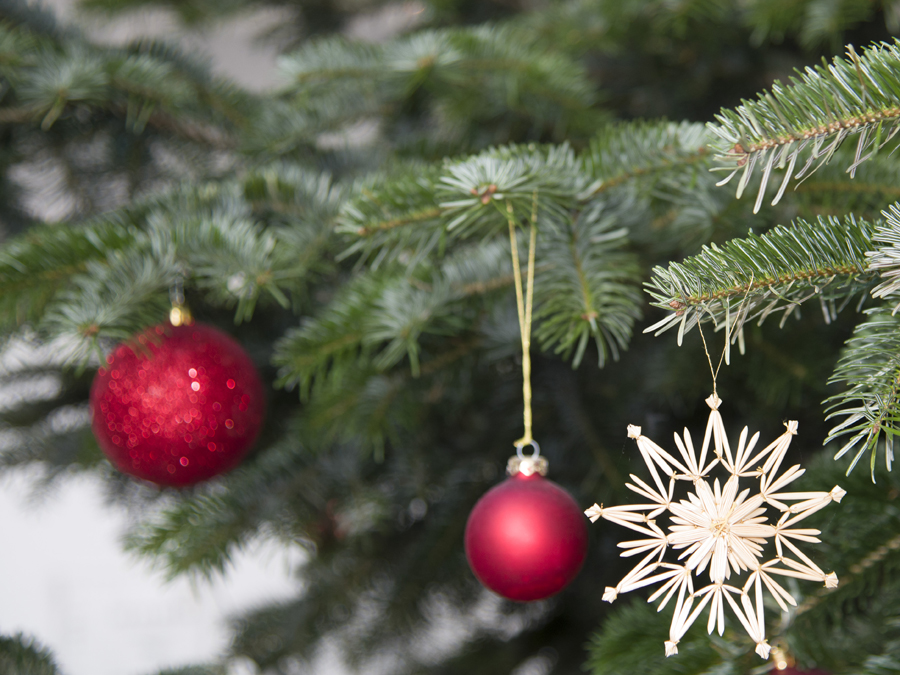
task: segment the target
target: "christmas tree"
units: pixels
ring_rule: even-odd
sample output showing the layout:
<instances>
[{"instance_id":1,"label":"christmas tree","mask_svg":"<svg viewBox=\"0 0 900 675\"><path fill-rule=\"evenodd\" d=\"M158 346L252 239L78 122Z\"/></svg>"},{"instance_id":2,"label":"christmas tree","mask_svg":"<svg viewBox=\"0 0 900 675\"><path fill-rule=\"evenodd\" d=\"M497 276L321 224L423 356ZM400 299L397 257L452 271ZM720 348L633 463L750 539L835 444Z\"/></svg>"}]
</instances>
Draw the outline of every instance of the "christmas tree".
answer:
<instances>
[{"instance_id":1,"label":"christmas tree","mask_svg":"<svg viewBox=\"0 0 900 675\"><path fill-rule=\"evenodd\" d=\"M281 87L260 95L243 90L168 43L144 39L121 47L97 45L30 2L1 0L1 16L0 320L7 347L41 355L5 369L4 383L24 386L44 376L59 383L48 395L24 395L2 410L4 469L38 464L46 485L87 470L103 476L109 497L135 517L126 545L176 575L215 577L247 542L263 538L307 549L295 599L235 618L230 654L220 663L186 667L184 674L224 673L230 658L250 659L262 674L313 672L323 645L336 646L360 672L429 673L761 673L777 668L880 675L900 671L900 585L891 574L900 562L900 477L891 468L900 394L900 211L896 145L900 113L900 13L893 4L861 0L681 0L568 0L564 2L422 2L399 32L377 44L346 37L353 20L397 9L383 2L83 0L84 11L112 14L143 6L172 7L190 24L249 9L278 6L293 17L279 28ZM767 603L764 631L775 658L764 661L736 615L686 628L670 658L662 647L674 618L671 604L658 614L645 587L611 605L604 601L637 560L618 556L628 530L610 521L593 525L585 569L561 594L533 603L511 603L483 589L469 570L463 547L466 518L479 498L497 482L522 430L522 300L512 259L534 273L530 360L534 433L554 479L584 508L631 504L634 479L649 480L639 447L649 437L678 457L672 433L703 435L718 354L725 356L715 384L731 445L745 425L768 441L800 422L784 463L807 469L791 489L813 495L839 484L847 496L805 520L807 568L834 572L839 584L781 578L793 602ZM235 406L265 406L265 420L241 465L208 481L163 488L117 471L92 430L91 384L111 378L115 346L169 320L173 307L234 338L259 370L264 395L249 387ZM0 639L3 673L63 673L35 635ZM60 221L38 222L29 203L51 200ZM194 459L172 454L173 476Z\"/></svg>"}]
</instances>

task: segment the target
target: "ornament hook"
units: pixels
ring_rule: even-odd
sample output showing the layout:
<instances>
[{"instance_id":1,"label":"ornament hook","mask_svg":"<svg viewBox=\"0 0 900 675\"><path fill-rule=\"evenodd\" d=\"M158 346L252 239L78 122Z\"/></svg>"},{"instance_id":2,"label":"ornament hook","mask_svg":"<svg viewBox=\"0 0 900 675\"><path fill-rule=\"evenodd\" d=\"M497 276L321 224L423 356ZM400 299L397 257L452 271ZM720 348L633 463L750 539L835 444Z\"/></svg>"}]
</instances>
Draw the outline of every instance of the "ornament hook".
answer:
<instances>
[{"instance_id":1,"label":"ornament hook","mask_svg":"<svg viewBox=\"0 0 900 675\"><path fill-rule=\"evenodd\" d=\"M517 453L517 457L520 459L525 459L523 450L526 445L532 445L533 451L530 459L534 460L540 458L540 449L539 444L534 440L532 439L528 441L518 441L515 445Z\"/></svg>"}]
</instances>

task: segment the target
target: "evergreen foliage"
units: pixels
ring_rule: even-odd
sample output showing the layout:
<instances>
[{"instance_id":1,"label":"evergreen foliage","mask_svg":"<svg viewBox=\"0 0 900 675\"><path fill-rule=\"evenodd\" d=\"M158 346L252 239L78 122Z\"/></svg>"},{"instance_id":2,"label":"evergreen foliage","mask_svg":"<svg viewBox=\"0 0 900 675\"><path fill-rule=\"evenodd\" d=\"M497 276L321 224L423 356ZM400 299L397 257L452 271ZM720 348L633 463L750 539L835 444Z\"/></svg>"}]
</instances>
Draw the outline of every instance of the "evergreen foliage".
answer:
<instances>
[{"instance_id":1,"label":"evergreen foliage","mask_svg":"<svg viewBox=\"0 0 900 675\"><path fill-rule=\"evenodd\" d=\"M354 41L341 32L359 10L383 8L382 2L88 0L83 5L110 13L140 6L174 7L187 22L203 22L259 6L288 9L281 88L254 96L170 45L145 40L119 47L96 45L27 2L0 0L0 313L2 385L11 395L0 411L0 469L41 465L44 485L79 470L101 475L111 499L134 515L125 545L174 576L225 576L238 550L263 537L302 551L296 596L234 617L231 648L221 663L165 671L166 675L216 675L240 657L268 675L318 671L324 651L336 648L357 672L436 673L582 672L745 673L766 669L737 630L709 638L698 623L668 660L661 649L669 619L637 602L609 613L602 587L621 575L617 531L597 529L585 570L569 591L531 606L508 603L483 591L467 570L461 543L467 513L498 475L521 432L521 379L511 255L527 256L523 235L513 252L509 232L537 229L533 347L535 431L557 481L583 502L625 503L624 481L636 459L623 431L628 422L642 423L659 438L698 421L711 384L696 326L707 323L723 331L727 361L717 387L735 406L735 428L800 418L805 443L790 460L809 465L808 490L840 484L849 492L841 506L815 518L823 540L811 555L837 572L842 584L831 593L797 582L800 606L767 629L805 667L877 675L900 669L895 572L900 526L896 521L897 472L889 472L897 423L900 179L895 157L900 61L896 10L871 0L742 1L575 0L559 3L424 2L419 26L376 44ZM88 387L99 360L114 344L166 318L173 294L182 290L194 315L237 336L270 384L266 427L248 461L229 474L187 490L161 490L123 478L107 463L89 432ZM0 643L0 658L36 659L33 672L57 672L46 652L19 637ZM756 202L735 199L710 170L724 168ZM833 59L789 78L789 71L821 56ZM871 470L844 474L868 453Z\"/></svg>"},{"instance_id":2,"label":"evergreen foliage","mask_svg":"<svg viewBox=\"0 0 900 675\"><path fill-rule=\"evenodd\" d=\"M24 636L20 633L10 637L6 636L0 637L0 667L3 673L10 675L58 675L59 671L52 655L47 649L35 642L32 638Z\"/></svg>"},{"instance_id":3,"label":"evergreen foliage","mask_svg":"<svg viewBox=\"0 0 900 675\"><path fill-rule=\"evenodd\" d=\"M199 666L191 666L180 668L168 669L160 672L159 675L225 675L225 668L218 666L210 666L203 665Z\"/></svg>"},{"instance_id":4,"label":"evergreen foliage","mask_svg":"<svg viewBox=\"0 0 900 675\"><path fill-rule=\"evenodd\" d=\"M781 327L800 305L814 298L818 300L826 323L835 318L838 310L836 303L850 298L871 286L875 278L866 254L870 250L875 226L855 219L851 214L843 223L834 218L821 218L813 224L799 220L788 228L777 226L763 235L731 240L720 248L714 244L680 263L671 263L667 269L657 267L648 288L658 307L676 311L646 330L660 333L677 326L679 345L685 332L706 318L725 328L727 345L739 339L744 322L758 316L761 323L773 313L781 313Z\"/></svg>"},{"instance_id":5,"label":"evergreen foliage","mask_svg":"<svg viewBox=\"0 0 900 675\"><path fill-rule=\"evenodd\" d=\"M894 77L900 62L899 43L870 46L859 56L851 45L847 58L835 58L830 66L807 68L801 78L792 78L787 88L776 80L771 91L760 95L757 101L746 101L737 109L723 111L712 128L719 139L717 146L722 170L731 172L720 184L726 183L740 173L736 196L742 195L757 165L763 173L754 210L759 210L773 170L784 170L784 176L772 202L778 203L791 179L799 179L831 159L838 148L850 136L857 136L855 155L847 170L853 177L858 166L883 149L894 137L898 128L896 122L900 112L900 90Z\"/></svg>"},{"instance_id":6,"label":"evergreen foliage","mask_svg":"<svg viewBox=\"0 0 900 675\"><path fill-rule=\"evenodd\" d=\"M381 45L362 44L335 37L313 40L283 58L280 67L289 84L283 93L291 103L308 116L335 130L353 120L382 118L386 136L404 153L435 155L453 149L457 152L519 138L536 138L560 141L569 136L586 139L603 117L591 106L597 96L581 64L537 41L529 32L507 27L501 29L480 27L424 31Z\"/></svg>"}]
</instances>

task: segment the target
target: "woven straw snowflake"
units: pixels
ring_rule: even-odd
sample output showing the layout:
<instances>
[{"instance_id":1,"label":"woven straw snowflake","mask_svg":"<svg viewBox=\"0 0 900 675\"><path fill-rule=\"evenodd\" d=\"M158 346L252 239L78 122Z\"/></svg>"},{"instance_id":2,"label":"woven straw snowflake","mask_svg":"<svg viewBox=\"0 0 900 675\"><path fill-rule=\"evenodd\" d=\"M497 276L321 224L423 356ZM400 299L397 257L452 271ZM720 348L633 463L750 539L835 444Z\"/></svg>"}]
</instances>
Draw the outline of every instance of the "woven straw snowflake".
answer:
<instances>
[{"instance_id":1,"label":"woven straw snowflake","mask_svg":"<svg viewBox=\"0 0 900 675\"><path fill-rule=\"evenodd\" d=\"M798 422L787 421L785 434L754 455L759 433L748 440L747 427L742 430L735 453L728 444L719 408L721 400L714 394L705 400L711 410L699 458L687 428L682 438L674 434L680 460L641 434L640 426L628 425L628 437L634 438L651 475L655 488L633 474L627 487L651 503L609 507L594 505L585 512L593 523L601 517L637 532L646 538L618 543L623 557L644 556L615 588L606 587L603 599L612 603L619 594L662 582L649 599L650 603L664 595L658 609L662 610L676 594L675 609L665 650L667 657L677 653L677 644L705 607L709 605L708 633L724 631L724 609L727 604L756 644L756 654L767 660L770 650L765 635L763 587L784 611L798 603L775 578L791 577L822 582L828 589L838 586L835 573L824 573L794 542L819 543L820 530L796 528L796 524L833 501L839 502L846 492L836 485L830 492L786 492L782 491L805 472L798 464L778 474ZM673 495L676 481L691 481L695 490L676 502ZM710 485L709 472L718 464L731 473L722 487L718 478ZM742 478L759 479L758 493L751 496L749 487L740 491L739 483ZM667 534L655 520L668 510L670 522ZM766 504L781 513L776 523L769 525ZM678 553L678 563L662 561L669 547ZM746 572L750 574L740 587L725 582ZM775 557L764 556L763 546L774 538ZM714 457L707 463L710 440L714 440Z\"/></svg>"}]
</instances>

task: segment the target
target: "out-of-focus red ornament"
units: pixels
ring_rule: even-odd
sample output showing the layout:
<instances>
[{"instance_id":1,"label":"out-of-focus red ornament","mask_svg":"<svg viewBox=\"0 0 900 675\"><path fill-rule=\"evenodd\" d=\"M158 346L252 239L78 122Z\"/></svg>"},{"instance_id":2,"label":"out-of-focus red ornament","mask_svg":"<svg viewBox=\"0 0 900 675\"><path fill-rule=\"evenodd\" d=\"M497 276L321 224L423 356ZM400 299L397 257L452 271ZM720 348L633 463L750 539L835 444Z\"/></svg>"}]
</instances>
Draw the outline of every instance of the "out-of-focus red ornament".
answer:
<instances>
[{"instance_id":1,"label":"out-of-focus red ornament","mask_svg":"<svg viewBox=\"0 0 900 675\"><path fill-rule=\"evenodd\" d=\"M116 347L96 375L91 390L92 428L101 448L116 467L127 474L162 485L186 487L233 469L246 454L259 432L264 414L264 397L261 381L254 365L246 353L231 337L213 327L197 324L176 326L161 324Z\"/></svg>"},{"instance_id":2,"label":"out-of-focus red ornament","mask_svg":"<svg viewBox=\"0 0 900 675\"><path fill-rule=\"evenodd\" d=\"M488 588L510 600L531 601L546 598L560 591L574 579L584 563L587 547L587 531L582 511L576 502L564 489L541 475L546 472L546 460L541 457L512 457L508 468L510 477L487 492L476 504L469 517L465 532L465 548L469 565L478 579Z\"/></svg>"}]
</instances>

